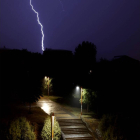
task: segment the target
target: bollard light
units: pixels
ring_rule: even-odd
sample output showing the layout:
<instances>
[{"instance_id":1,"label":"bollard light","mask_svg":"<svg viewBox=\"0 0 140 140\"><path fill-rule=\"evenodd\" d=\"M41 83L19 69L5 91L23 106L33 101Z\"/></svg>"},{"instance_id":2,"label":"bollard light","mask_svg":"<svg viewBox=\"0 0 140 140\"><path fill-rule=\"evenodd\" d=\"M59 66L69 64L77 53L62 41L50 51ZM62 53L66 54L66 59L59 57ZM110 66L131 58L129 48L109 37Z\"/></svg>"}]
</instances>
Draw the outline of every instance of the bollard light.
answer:
<instances>
[{"instance_id":1,"label":"bollard light","mask_svg":"<svg viewBox=\"0 0 140 140\"><path fill-rule=\"evenodd\" d=\"M52 133L52 140L54 139L54 116L55 118L54 113L52 113L51 118L51 125L52 131L51 129Z\"/></svg>"}]
</instances>

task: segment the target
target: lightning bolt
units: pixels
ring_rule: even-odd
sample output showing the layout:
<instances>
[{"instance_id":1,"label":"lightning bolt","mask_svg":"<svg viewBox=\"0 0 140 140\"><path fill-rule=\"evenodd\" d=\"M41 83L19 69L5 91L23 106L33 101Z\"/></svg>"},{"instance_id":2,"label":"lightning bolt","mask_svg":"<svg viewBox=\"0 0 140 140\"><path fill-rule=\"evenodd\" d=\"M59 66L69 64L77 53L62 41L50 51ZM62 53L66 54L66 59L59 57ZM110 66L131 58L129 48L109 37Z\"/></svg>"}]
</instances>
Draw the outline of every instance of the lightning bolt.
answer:
<instances>
[{"instance_id":1,"label":"lightning bolt","mask_svg":"<svg viewBox=\"0 0 140 140\"><path fill-rule=\"evenodd\" d=\"M44 50L44 37L43 26L40 21L39 18L39 13L34 9L32 4L31 1L31 0L30 1L30 6L31 6L33 11L37 14L37 21L38 23L41 27L42 39L41 43L42 49L43 52Z\"/></svg>"}]
</instances>

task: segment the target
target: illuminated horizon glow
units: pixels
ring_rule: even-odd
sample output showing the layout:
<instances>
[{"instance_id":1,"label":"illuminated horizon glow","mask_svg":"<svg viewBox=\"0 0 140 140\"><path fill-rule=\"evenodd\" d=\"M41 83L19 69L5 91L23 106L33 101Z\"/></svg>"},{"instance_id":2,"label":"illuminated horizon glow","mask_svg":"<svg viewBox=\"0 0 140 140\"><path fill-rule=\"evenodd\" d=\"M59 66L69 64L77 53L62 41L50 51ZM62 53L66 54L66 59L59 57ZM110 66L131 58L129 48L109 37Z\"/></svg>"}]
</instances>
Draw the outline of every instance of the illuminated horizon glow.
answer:
<instances>
[{"instance_id":1,"label":"illuminated horizon glow","mask_svg":"<svg viewBox=\"0 0 140 140\"><path fill-rule=\"evenodd\" d=\"M31 6L33 11L37 14L37 21L38 23L41 27L42 39L41 43L42 49L43 52L44 50L44 37L43 26L40 21L39 18L39 13L34 9L32 4L31 1L31 0L30 1L30 6Z\"/></svg>"}]
</instances>

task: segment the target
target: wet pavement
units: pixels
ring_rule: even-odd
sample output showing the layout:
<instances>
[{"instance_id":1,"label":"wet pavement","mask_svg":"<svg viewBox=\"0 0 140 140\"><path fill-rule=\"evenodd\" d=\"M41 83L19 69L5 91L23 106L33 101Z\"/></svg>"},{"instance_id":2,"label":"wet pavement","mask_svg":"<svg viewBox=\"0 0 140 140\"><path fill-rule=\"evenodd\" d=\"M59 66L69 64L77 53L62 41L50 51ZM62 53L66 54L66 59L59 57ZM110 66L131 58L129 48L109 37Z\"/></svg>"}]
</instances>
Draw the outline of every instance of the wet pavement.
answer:
<instances>
[{"instance_id":1,"label":"wet pavement","mask_svg":"<svg viewBox=\"0 0 140 140\"><path fill-rule=\"evenodd\" d=\"M57 120L58 121L62 131L63 139L68 140L93 140L93 138L91 134L90 134L88 129L81 119L62 107L62 106L52 101L47 98L42 98L37 102L37 106L41 107L46 113L50 115L51 113L52 112L53 112Z\"/></svg>"}]
</instances>

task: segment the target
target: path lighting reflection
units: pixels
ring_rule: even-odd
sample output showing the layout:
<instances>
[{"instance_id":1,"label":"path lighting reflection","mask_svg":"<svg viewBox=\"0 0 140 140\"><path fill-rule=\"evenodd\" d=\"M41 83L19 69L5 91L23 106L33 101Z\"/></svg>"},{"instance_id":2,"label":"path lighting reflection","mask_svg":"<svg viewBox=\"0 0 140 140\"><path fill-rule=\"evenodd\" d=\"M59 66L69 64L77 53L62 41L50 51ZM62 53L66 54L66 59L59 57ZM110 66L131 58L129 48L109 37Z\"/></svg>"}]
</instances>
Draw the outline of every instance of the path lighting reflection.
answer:
<instances>
[{"instance_id":1,"label":"path lighting reflection","mask_svg":"<svg viewBox=\"0 0 140 140\"><path fill-rule=\"evenodd\" d=\"M50 114L50 108L47 103L43 103L41 109L42 109L48 114Z\"/></svg>"}]
</instances>

